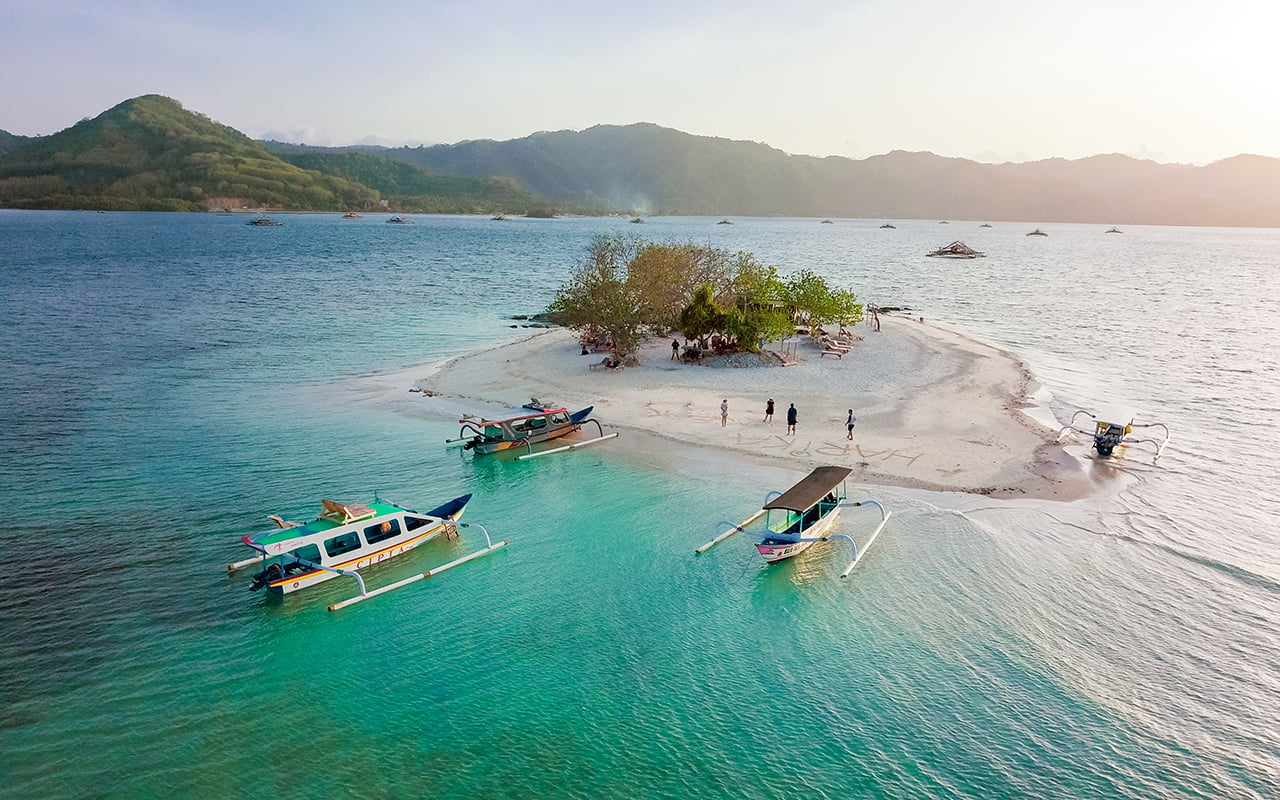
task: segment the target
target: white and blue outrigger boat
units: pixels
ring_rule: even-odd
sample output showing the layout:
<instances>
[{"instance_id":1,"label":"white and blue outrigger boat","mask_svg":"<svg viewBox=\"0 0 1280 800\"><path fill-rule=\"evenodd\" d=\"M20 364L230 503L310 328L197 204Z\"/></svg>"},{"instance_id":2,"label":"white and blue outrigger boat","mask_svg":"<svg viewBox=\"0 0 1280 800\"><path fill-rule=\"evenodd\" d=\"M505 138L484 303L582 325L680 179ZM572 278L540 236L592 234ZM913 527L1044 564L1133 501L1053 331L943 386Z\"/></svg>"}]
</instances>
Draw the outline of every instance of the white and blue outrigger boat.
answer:
<instances>
[{"instance_id":1,"label":"white and blue outrigger boat","mask_svg":"<svg viewBox=\"0 0 1280 800\"><path fill-rule=\"evenodd\" d=\"M436 575L507 545L507 540L494 544L484 526L458 522L472 496L467 493L427 512L420 512L378 499L366 506L322 500L322 513L314 520L305 524L272 515L276 528L242 537L243 543L259 553L256 557L228 564L229 574L250 566L259 566L250 588L255 591L264 588L275 594L287 594L339 576L353 577L359 585L360 595L328 607L332 611ZM367 590L360 570L408 552L438 537L457 538L460 527L481 529L486 539L486 547L428 571L371 591Z\"/></svg>"},{"instance_id":2,"label":"white and blue outrigger boat","mask_svg":"<svg viewBox=\"0 0 1280 800\"><path fill-rule=\"evenodd\" d=\"M1070 432L1092 437L1093 447L1100 457L1110 457L1119 445L1146 443L1156 447L1153 463L1159 460L1170 437L1167 425L1160 423L1137 424L1130 417L1128 422L1114 422L1101 419L1093 413L1085 410L1078 410L1073 416L1070 423L1059 431L1057 440L1061 442ZM1149 429L1160 428L1164 434L1162 439L1148 438L1128 438L1135 429ZM1095 421L1092 432L1075 426L1076 420L1080 415L1084 415Z\"/></svg>"},{"instance_id":3,"label":"white and blue outrigger boat","mask_svg":"<svg viewBox=\"0 0 1280 800\"><path fill-rule=\"evenodd\" d=\"M461 443L464 449L485 455L523 448L525 452L516 459L523 460L577 449L618 437L618 433L604 434L599 421L590 417L593 405L570 413L567 408L532 398L522 408L494 418L467 415L458 421L461 425L459 438L445 440L446 444L452 445ZM553 440L578 431L588 423L597 425L598 435L594 438L551 449L533 452L533 445Z\"/></svg>"},{"instance_id":4,"label":"white and blue outrigger boat","mask_svg":"<svg viewBox=\"0 0 1280 800\"><path fill-rule=\"evenodd\" d=\"M758 540L754 546L767 563L775 563L797 555L816 543L838 538L848 541L853 549L853 559L841 574L842 578L847 577L881 532L892 513L885 510L879 502L872 500L848 502L844 482L852 470L844 467L824 466L816 469L785 492L770 492L760 511L741 523L720 522L730 528L694 551L699 555L735 534L742 533ZM861 549L851 536L841 533L831 533L842 507L856 507L873 506L880 510L881 520ZM765 520L762 529L747 529L762 516Z\"/></svg>"}]
</instances>

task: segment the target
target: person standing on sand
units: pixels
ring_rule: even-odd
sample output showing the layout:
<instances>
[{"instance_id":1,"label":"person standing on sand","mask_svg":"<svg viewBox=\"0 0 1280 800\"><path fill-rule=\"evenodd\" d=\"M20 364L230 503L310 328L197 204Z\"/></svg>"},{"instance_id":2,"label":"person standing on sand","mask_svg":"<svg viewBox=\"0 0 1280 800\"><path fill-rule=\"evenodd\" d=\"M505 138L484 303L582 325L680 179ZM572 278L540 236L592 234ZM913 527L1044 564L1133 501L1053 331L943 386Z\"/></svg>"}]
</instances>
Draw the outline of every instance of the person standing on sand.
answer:
<instances>
[{"instance_id":1,"label":"person standing on sand","mask_svg":"<svg viewBox=\"0 0 1280 800\"><path fill-rule=\"evenodd\" d=\"M678 360L679 354L679 344L677 339L673 339L671 346L672 353L671 360Z\"/></svg>"},{"instance_id":2,"label":"person standing on sand","mask_svg":"<svg viewBox=\"0 0 1280 800\"><path fill-rule=\"evenodd\" d=\"M771 397L767 402L765 411L764 422L771 423L774 412L774 401Z\"/></svg>"},{"instance_id":3,"label":"person standing on sand","mask_svg":"<svg viewBox=\"0 0 1280 800\"><path fill-rule=\"evenodd\" d=\"M846 423L848 432L847 437L848 440L853 440L853 434L856 422L856 417L852 409L848 409L848 417Z\"/></svg>"},{"instance_id":4,"label":"person standing on sand","mask_svg":"<svg viewBox=\"0 0 1280 800\"><path fill-rule=\"evenodd\" d=\"M720 407L722 427L727 426L728 408L727 399L723 399Z\"/></svg>"},{"instance_id":5,"label":"person standing on sand","mask_svg":"<svg viewBox=\"0 0 1280 800\"><path fill-rule=\"evenodd\" d=\"M798 413L793 402L789 408L787 414L787 433L794 435L795 433L795 429L798 419Z\"/></svg>"}]
</instances>

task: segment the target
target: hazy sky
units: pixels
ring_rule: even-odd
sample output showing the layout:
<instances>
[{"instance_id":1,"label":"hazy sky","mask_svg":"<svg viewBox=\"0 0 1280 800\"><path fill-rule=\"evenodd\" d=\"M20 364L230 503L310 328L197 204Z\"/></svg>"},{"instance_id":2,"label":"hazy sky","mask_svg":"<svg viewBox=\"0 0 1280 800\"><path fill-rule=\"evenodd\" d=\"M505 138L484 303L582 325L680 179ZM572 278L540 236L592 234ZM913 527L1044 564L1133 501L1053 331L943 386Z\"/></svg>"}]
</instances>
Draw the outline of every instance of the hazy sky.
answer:
<instances>
[{"instance_id":1,"label":"hazy sky","mask_svg":"<svg viewBox=\"0 0 1280 800\"><path fill-rule=\"evenodd\" d=\"M96 0L0 1L0 129L23 135L48 135L136 95L158 93L250 135L316 144L453 142L479 138L509 139L541 130L582 129L598 123L652 122L691 133L765 142L790 153L863 157L902 148L997 162L1118 152L1164 161L1205 163L1240 153L1280 156L1278 3L1258 0L1028 2L912 0L671 1L475 0L467 3L331 0L169 2Z\"/></svg>"}]
</instances>

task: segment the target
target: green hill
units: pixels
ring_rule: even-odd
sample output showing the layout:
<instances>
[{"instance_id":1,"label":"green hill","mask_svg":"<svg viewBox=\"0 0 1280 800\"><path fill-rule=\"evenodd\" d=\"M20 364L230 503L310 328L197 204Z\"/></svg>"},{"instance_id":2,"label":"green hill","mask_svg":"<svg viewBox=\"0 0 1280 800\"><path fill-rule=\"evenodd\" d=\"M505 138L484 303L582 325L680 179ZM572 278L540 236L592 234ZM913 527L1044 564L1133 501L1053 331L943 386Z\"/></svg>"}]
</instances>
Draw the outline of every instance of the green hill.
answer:
<instances>
[{"instance_id":1,"label":"green hill","mask_svg":"<svg viewBox=\"0 0 1280 800\"><path fill-rule=\"evenodd\" d=\"M13 134L6 131L0 130L0 154L4 153L22 146L31 140L30 138Z\"/></svg>"},{"instance_id":2,"label":"green hill","mask_svg":"<svg viewBox=\"0 0 1280 800\"><path fill-rule=\"evenodd\" d=\"M86 208L124 210L201 210L217 204L303 209L336 209L376 205L377 193L351 182L306 171L280 160L259 143L228 127L191 112L169 98L153 95L128 100L92 119L88 119L51 136L36 138L0 155L0 205L31 208Z\"/></svg>"},{"instance_id":3,"label":"green hill","mask_svg":"<svg viewBox=\"0 0 1280 800\"><path fill-rule=\"evenodd\" d=\"M284 160L300 168L339 178L374 189L400 210L428 213L490 213L494 212L527 213L543 208L546 203L527 192L511 179L478 177L468 178L432 174L426 169L384 157L353 153L303 153L294 155L282 154Z\"/></svg>"},{"instance_id":4,"label":"green hill","mask_svg":"<svg viewBox=\"0 0 1280 800\"><path fill-rule=\"evenodd\" d=\"M34 138L0 135L0 206L27 208L70 208L191 211L218 208L270 208L286 210L380 210L431 212L532 212L548 207L509 179L436 176L419 167L380 157L355 154L304 154L283 159L267 149L266 145L183 107L169 98L150 95L132 99L56 134Z\"/></svg>"}]
</instances>

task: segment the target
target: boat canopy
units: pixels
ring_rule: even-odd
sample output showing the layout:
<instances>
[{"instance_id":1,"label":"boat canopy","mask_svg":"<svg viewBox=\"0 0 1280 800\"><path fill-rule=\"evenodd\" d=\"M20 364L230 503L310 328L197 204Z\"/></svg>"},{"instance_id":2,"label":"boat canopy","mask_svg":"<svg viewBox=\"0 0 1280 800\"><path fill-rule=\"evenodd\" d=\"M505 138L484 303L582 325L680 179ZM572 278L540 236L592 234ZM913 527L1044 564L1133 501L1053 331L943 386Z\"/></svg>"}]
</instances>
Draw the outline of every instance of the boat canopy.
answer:
<instances>
[{"instance_id":1,"label":"boat canopy","mask_svg":"<svg viewBox=\"0 0 1280 800\"><path fill-rule=\"evenodd\" d=\"M540 418L567 411L566 407L552 407L541 411L533 412L528 409L514 410L505 415L490 419L482 417L465 416L458 421L462 424L470 424L479 426L511 423L530 418Z\"/></svg>"},{"instance_id":2,"label":"boat canopy","mask_svg":"<svg viewBox=\"0 0 1280 800\"><path fill-rule=\"evenodd\" d=\"M764 509L768 510L779 509L802 513L816 505L851 474L852 469L834 466L825 466L818 468L780 496L765 504Z\"/></svg>"}]
</instances>

